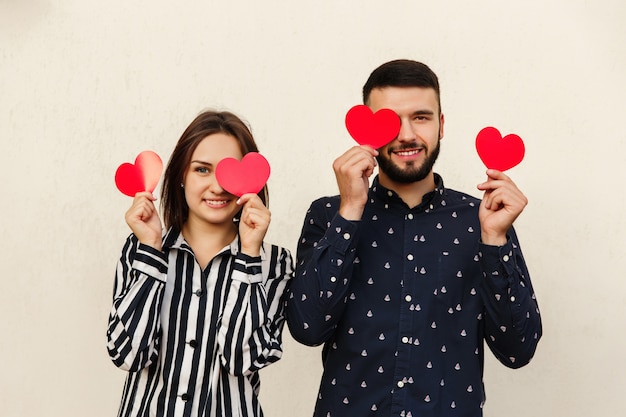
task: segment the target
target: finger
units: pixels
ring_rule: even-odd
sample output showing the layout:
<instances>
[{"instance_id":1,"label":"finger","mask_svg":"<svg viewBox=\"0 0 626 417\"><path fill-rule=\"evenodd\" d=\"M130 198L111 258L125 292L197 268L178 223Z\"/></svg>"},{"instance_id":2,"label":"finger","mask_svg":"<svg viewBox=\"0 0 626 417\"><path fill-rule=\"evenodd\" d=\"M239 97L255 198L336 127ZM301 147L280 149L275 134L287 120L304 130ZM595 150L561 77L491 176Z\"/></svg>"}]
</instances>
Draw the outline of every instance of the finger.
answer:
<instances>
[{"instance_id":1,"label":"finger","mask_svg":"<svg viewBox=\"0 0 626 417\"><path fill-rule=\"evenodd\" d=\"M338 172L349 172L354 165L360 161L364 159L364 157L362 153L351 152L344 155L336 160L333 166L334 170Z\"/></svg>"},{"instance_id":2,"label":"finger","mask_svg":"<svg viewBox=\"0 0 626 417\"><path fill-rule=\"evenodd\" d=\"M128 218L129 222L133 223L140 222L144 222L150 219L151 215L152 215L149 209L150 208L142 207L137 207L136 209L129 213L129 217Z\"/></svg>"},{"instance_id":3,"label":"finger","mask_svg":"<svg viewBox=\"0 0 626 417\"><path fill-rule=\"evenodd\" d=\"M357 146L354 146L347 151L344 155L357 154L367 154L373 156L377 156L379 152L375 149L372 147L368 145L361 145Z\"/></svg>"},{"instance_id":4,"label":"finger","mask_svg":"<svg viewBox=\"0 0 626 417\"><path fill-rule=\"evenodd\" d=\"M503 180L510 180L510 178L505 174L501 171L493 169L489 169L485 172L489 178Z\"/></svg>"},{"instance_id":5,"label":"finger","mask_svg":"<svg viewBox=\"0 0 626 417\"><path fill-rule=\"evenodd\" d=\"M490 208L491 196L491 191L486 191L483 196L482 200L482 204L485 208L489 209Z\"/></svg>"},{"instance_id":6,"label":"finger","mask_svg":"<svg viewBox=\"0 0 626 417\"><path fill-rule=\"evenodd\" d=\"M246 193L248 194L244 194L238 199L237 204L239 205L253 207L265 207L265 206L260 198L257 194L251 193Z\"/></svg>"},{"instance_id":7,"label":"finger","mask_svg":"<svg viewBox=\"0 0 626 417\"><path fill-rule=\"evenodd\" d=\"M338 167L346 165L354 165L355 161L363 160L364 159L373 161L375 165L375 158L378 154L378 151L368 146L357 146L352 148L335 160L334 166Z\"/></svg>"},{"instance_id":8,"label":"finger","mask_svg":"<svg viewBox=\"0 0 626 417\"><path fill-rule=\"evenodd\" d=\"M145 199L143 199L138 201L136 206L137 208L149 213L153 212L156 209L153 202Z\"/></svg>"},{"instance_id":9,"label":"finger","mask_svg":"<svg viewBox=\"0 0 626 417\"><path fill-rule=\"evenodd\" d=\"M486 207L490 210L495 211L501 208L503 204L502 205L503 201L501 194L501 193L496 192L492 192L489 196Z\"/></svg>"},{"instance_id":10,"label":"finger","mask_svg":"<svg viewBox=\"0 0 626 417\"><path fill-rule=\"evenodd\" d=\"M486 172L487 176L487 180L479 185L479 189L489 183L495 181L500 181L513 184L514 186L514 182L511 180L512 179L502 172L494 169L488 169Z\"/></svg>"},{"instance_id":11,"label":"finger","mask_svg":"<svg viewBox=\"0 0 626 417\"><path fill-rule=\"evenodd\" d=\"M141 207L148 207L152 209L154 209L154 201L151 196L148 192L147 196L146 194L138 195L134 198L130 208L129 207L129 211L133 211Z\"/></svg>"},{"instance_id":12,"label":"finger","mask_svg":"<svg viewBox=\"0 0 626 417\"><path fill-rule=\"evenodd\" d=\"M145 221L149 220L154 214L156 211L154 207L155 206L149 206L147 205L142 207L142 210L143 208L141 219Z\"/></svg>"},{"instance_id":13,"label":"finger","mask_svg":"<svg viewBox=\"0 0 626 417\"><path fill-rule=\"evenodd\" d=\"M368 145L362 145L357 148L361 148L363 150L367 151L370 155L375 156L376 156L379 154L378 150Z\"/></svg>"},{"instance_id":14,"label":"finger","mask_svg":"<svg viewBox=\"0 0 626 417\"><path fill-rule=\"evenodd\" d=\"M134 201L145 199L152 201L156 201L156 197L150 192L146 191L142 192L140 192L135 194L134 199Z\"/></svg>"},{"instance_id":15,"label":"finger","mask_svg":"<svg viewBox=\"0 0 626 417\"><path fill-rule=\"evenodd\" d=\"M518 190L505 187L501 187L489 192L488 203L487 207L495 210L502 207L508 207L514 211L520 211L527 205L528 201L524 194L523 194Z\"/></svg>"},{"instance_id":16,"label":"finger","mask_svg":"<svg viewBox=\"0 0 626 417\"><path fill-rule=\"evenodd\" d=\"M252 234L247 234L248 236L252 236L260 232L262 239L262 237L269 228L269 220L253 215L249 215L242 219L240 225L240 232L244 232L248 233L252 232Z\"/></svg>"},{"instance_id":17,"label":"finger","mask_svg":"<svg viewBox=\"0 0 626 417\"><path fill-rule=\"evenodd\" d=\"M144 198L143 198L136 201L127 212L127 219L133 221L146 221L156 214L156 209L152 201L148 201Z\"/></svg>"},{"instance_id":18,"label":"finger","mask_svg":"<svg viewBox=\"0 0 626 417\"><path fill-rule=\"evenodd\" d=\"M266 209L261 209L248 207L243 209L242 215L242 219L255 219L255 222L262 222L269 223L271 216L270 212Z\"/></svg>"},{"instance_id":19,"label":"finger","mask_svg":"<svg viewBox=\"0 0 626 417\"><path fill-rule=\"evenodd\" d=\"M517 187L517 186L510 178L506 177L507 178L495 179L490 179L480 184L476 187L481 190L504 188L509 189L515 192L521 192Z\"/></svg>"},{"instance_id":20,"label":"finger","mask_svg":"<svg viewBox=\"0 0 626 417\"><path fill-rule=\"evenodd\" d=\"M246 225L252 229L257 229L264 230L269 227L269 219L265 217L253 213L246 215L243 220Z\"/></svg>"},{"instance_id":21,"label":"finger","mask_svg":"<svg viewBox=\"0 0 626 417\"><path fill-rule=\"evenodd\" d=\"M481 190L494 190L501 187L505 186L507 183L503 181L499 180L490 179L480 184L478 184L477 188Z\"/></svg>"},{"instance_id":22,"label":"finger","mask_svg":"<svg viewBox=\"0 0 626 417\"><path fill-rule=\"evenodd\" d=\"M365 172L372 171L377 164L375 158L368 154L356 153L351 155L344 160L335 167L335 171L341 174L348 175L352 175L352 174L360 176Z\"/></svg>"}]
</instances>

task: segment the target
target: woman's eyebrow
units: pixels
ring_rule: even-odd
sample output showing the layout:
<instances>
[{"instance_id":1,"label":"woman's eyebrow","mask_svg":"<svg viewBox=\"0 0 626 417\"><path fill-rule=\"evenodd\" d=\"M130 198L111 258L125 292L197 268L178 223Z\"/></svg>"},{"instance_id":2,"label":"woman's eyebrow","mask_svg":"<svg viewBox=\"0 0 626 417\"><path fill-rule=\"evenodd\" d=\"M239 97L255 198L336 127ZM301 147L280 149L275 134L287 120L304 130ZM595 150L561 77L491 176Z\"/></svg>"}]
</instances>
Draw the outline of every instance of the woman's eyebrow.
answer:
<instances>
[{"instance_id":1,"label":"woman's eyebrow","mask_svg":"<svg viewBox=\"0 0 626 417\"><path fill-rule=\"evenodd\" d=\"M213 164L208 162L197 160L193 160L189 163L195 163L208 166L212 166Z\"/></svg>"}]
</instances>

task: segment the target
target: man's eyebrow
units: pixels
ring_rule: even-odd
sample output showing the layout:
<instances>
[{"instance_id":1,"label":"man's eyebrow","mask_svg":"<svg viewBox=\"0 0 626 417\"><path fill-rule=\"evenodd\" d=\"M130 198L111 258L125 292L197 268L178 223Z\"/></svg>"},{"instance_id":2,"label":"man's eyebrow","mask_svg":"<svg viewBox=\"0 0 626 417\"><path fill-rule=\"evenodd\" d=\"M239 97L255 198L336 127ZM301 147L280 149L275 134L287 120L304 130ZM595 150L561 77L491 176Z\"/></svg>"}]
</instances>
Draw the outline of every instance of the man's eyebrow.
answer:
<instances>
[{"instance_id":1,"label":"man's eyebrow","mask_svg":"<svg viewBox=\"0 0 626 417\"><path fill-rule=\"evenodd\" d=\"M430 110L423 109L425 110L417 110L411 114L415 116L418 115L434 115L434 111Z\"/></svg>"}]
</instances>

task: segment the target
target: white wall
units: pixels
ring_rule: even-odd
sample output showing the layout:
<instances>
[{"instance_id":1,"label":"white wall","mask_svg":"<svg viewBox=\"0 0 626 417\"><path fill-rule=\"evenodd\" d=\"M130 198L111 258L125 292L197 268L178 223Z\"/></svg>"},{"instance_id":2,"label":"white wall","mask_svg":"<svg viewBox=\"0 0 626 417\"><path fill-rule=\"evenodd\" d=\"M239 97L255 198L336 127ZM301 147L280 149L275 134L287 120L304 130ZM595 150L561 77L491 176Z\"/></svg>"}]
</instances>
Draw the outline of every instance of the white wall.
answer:
<instances>
[{"instance_id":1,"label":"white wall","mask_svg":"<svg viewBox=\"0 0 626 417\"><path fill-rule=\"evenodd\" d=\"M521 135L526 142L527 157L511 174L531 201L517 225L543 313L545 334L533 363L518 371L507 370L489 357L486 365L487 417L624 416L626 325L626 229L624 192L626 65L626 7L622 0L432 1L243 1L0 0L0 250L3 268L0 281L0 410L1 416L111 416L116 413L124 375L110 363L104 346L115 261L128 230L122 217L131 200L114 189L113 174L119 164L150 148L167 158L184 127L205 107L233 110L248 120L273 169L270 185L273 220L269 239L294 250L306 208L314 197L336 193L331 161L353 144L342 123L346 110L359 102L361 86L372 69L391 58L409 57L427 63L439 74L447 128L437 169L449 186L478 195L475 185L484 179L484 170L472 146L476 133L487 124ZM284 359L263 372L262 401L268 417L310 416L320 373L320 350L297 345L286 335Z\"/></svg>"}]
</instances>

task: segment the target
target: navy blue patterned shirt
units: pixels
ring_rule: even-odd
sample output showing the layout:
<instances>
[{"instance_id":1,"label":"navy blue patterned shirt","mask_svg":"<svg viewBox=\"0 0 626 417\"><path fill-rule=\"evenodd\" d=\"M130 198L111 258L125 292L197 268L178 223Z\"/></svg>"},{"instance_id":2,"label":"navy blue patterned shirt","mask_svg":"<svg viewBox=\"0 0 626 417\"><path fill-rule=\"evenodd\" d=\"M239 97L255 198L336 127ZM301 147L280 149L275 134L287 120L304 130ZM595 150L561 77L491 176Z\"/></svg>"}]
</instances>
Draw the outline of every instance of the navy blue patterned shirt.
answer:
<instances>
[{"instance_id":1,"label":"navy blue patterned shirt","mask_svg":"<svg viewBox=\"0 0 626 417\"><path fill-rule=\"evenodd\" d=\"M479 199L444 187L441 177L435 174L437 189L425 196L419 206L410 209L396 193L385 188L375 178L361 221L347 221L338 214L339 197L326 197L313 202L307 214L298 247L296 276L292 282L287 307L287 321L294 339L309 346L323 344L323 373L314 415L322 417L367 416L394 416L413 417L436 416L481 416L485 398L483 383L484 340L497 358L508 367L517 368L527 364L534 354L541 332L541 321L530 279L514 230L510 229L506 244L500 247L480 243Z\"/></svg>"}]
</instances>

